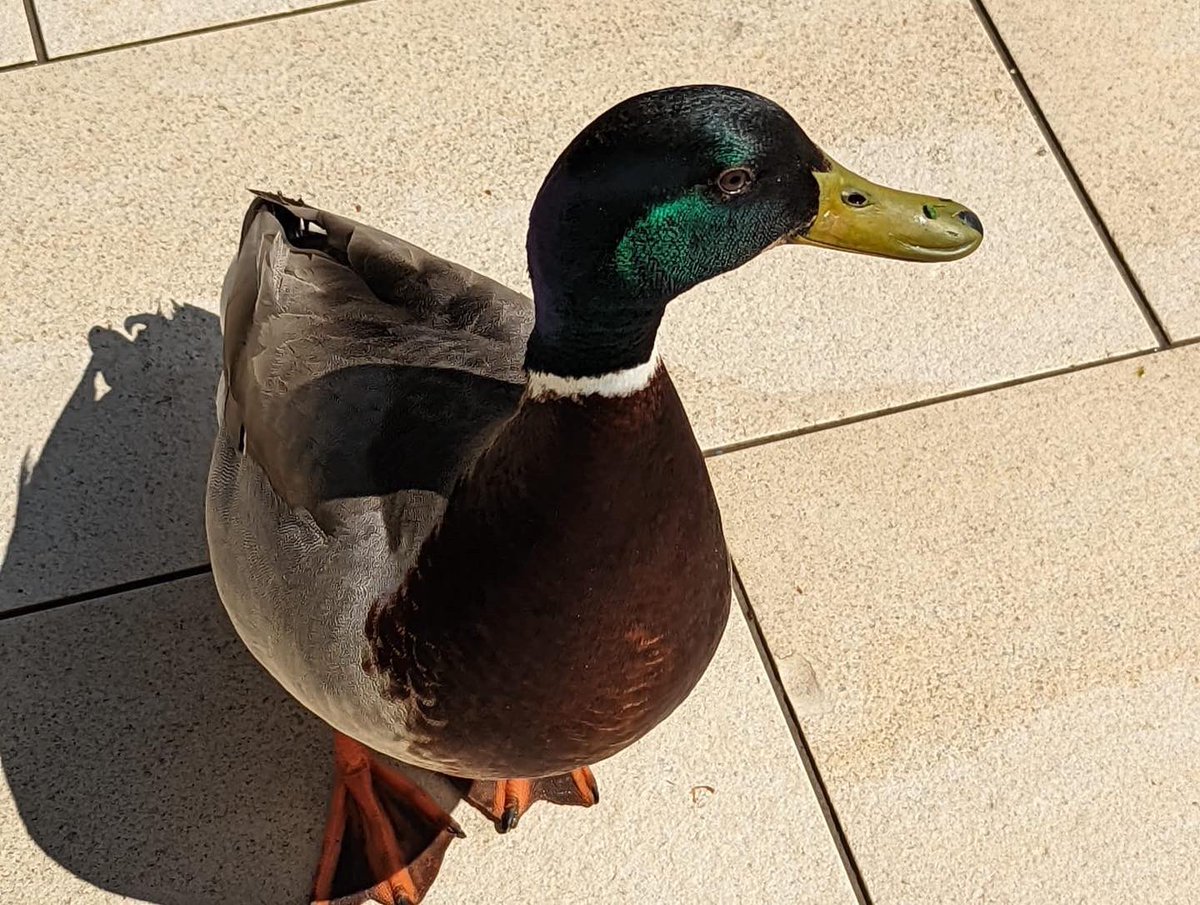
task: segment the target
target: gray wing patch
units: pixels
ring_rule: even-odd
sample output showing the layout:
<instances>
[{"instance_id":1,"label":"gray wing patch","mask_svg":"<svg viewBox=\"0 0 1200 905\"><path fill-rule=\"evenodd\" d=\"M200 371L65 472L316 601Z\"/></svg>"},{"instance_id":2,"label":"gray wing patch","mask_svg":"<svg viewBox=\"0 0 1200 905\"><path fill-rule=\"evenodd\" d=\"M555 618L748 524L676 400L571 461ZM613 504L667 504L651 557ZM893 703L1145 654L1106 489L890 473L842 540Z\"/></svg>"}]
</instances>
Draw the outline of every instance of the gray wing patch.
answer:
<instances>
[{"instance_id":1,"label":"gray wing patch","mask_svg":"<svg viewBox=\"0 0 1200 905\"><path fill-rule=\"evenodd\" d=\"M246 453L261 465L276 493L286 504L316 512L328 501L373 496L396 518L416 518L403 495L428 501L430 492L443 497L517 408L524 387L523 352L533 315L529 299L481 276L377 230L283 198L260 194L246 215L241 248L227 278L223 300L228 431L245 430Z\"/></svg>"}]
</instances>

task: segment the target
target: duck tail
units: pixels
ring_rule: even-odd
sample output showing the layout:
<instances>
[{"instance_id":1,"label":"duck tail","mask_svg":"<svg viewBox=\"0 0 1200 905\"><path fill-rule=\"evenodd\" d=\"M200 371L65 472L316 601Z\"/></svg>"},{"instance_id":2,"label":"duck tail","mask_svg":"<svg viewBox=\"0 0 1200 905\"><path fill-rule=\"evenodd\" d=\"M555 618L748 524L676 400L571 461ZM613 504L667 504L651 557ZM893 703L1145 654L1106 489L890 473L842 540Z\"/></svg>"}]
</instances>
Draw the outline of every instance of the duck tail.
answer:
<instances>
[{"instance_id":1,"label":"duck tail","mask_svg":"<svg viewBox=\"0 0 1200 905\"><path fill-rule=\"evenodd\" d=\"M362 225L355 221L308 205L301 199L291 199L279 193L250 189L255 197L248 209L243 222L242 235L243 242L256 214L266 208L283 227L286 238L293 247L326 252L344 263L351 236Z\"/></svg>"}]
</instances>

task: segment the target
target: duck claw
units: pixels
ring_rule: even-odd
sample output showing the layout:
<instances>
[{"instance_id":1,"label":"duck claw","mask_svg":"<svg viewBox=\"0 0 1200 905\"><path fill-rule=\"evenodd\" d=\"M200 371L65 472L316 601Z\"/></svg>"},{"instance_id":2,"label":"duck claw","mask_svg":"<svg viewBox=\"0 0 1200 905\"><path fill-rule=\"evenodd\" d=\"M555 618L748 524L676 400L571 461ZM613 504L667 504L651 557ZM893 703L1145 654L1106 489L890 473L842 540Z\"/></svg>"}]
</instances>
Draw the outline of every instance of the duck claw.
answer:
<instances>
[{"instance_id":1,"label":"duck claw","mask_svg":"<svg viewBox=\"0 0 1200 905\"><path fill-rule=\"evenodd\" d=\"M506 833L517 827L520 819L520 812L518 807L514 804L505 808L497 826L500 833Z\"/></svg>"},{"instance_id":2,"label":"duck claw","mask_svg":"<svg viewBox=\"0 0 1200 905\"><path fill-rule=\"evenodd\" d=\"M586 766L570 772L536 779L478 780L473 782L466 794L467 801L491 819L501 834L516 828L524 814L535 801L543 800L557 804L589 807L598 803L600 794L592 771Z\"/></svg>"}]
</instances>

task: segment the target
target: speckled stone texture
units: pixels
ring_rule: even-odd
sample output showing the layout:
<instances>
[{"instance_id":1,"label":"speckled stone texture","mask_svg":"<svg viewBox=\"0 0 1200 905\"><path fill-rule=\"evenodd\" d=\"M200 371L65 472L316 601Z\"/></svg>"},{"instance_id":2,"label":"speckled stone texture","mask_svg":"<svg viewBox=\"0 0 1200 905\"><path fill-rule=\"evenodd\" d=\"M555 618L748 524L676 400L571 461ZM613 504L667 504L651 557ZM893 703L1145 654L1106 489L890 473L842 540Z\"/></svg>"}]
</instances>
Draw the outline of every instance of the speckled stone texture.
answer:
<instances>
[{"instance_id":1,"label":"speckled stone texture","mask_svg":"<svg viewBox=\"0 0 1200 905\"><path fill-rule=\"evenodd\" d=\"M33 60L35 55L22 0L0 0L0 67Z\"/></svg>"},{"instance_id":2,"label":"speckled stone texture","mask_svg":"<svg viewBox=\"0 0 1200 905\"><path fill-rule=\"evenodd\" d=\"M717 458L711 462L734 556L876 904L958 905L965 902L1076 902L1119 905L1181 901L1200 888L1200 609L1198 601L1200 448L1193 425L1200 422L1200 347L1105 366Z\"/></svg>"},{"instance_id":3,"label":"speckled stone texture","mask_svg":"<svg viewBox=\"0 0 1200 905\"><path fill-rule=\"evenodd\" d=\"M0 191L10 229L0 262L1 384L14 390L0 395L0 525L17 522L0 580L0 608L195 565L203 556L200 500L219 338L213 312L251 186L281 189L378 226L525 290L524 234L529 205L549 165L569 139L595 115L629 94L669 84L712 80L752 87L783 102L829 152L869 177L970 202L984 220L988 239L973 258L943 266L905 264L795 247L777 250L679 300L668 313L662 345L703 445L712 446L1147 346L1150 336L966 1L810 4L752 14L715 1L625 9L580 2L507 6L486 0L381 0L5 74L0 85ZM17 497L23 467L31 482Z\"/></svg>"},{"instance_id":4,"label":"speckled stone texture","mask_svg":"<svg viewBox=\"0 0 1200 905\"><path fill-rule=\"evenodd\" d=\"M304 900L317 854L330 781L329 730L295 703L258 667L236 639L207 576L0 623L0 756L8 788L0 787L0 888L26 901L115 902L136 899L169 905L211 902L277 905ZM453 843L426 905L490 905L497 902L555 903L774 902L850 905L855 901L744 621L736 607L724 642L698 690L667 722L629 750L595 768L602 802L592 810L536 805L506 837L464 803L454 809L469 838ZM421 773L417 777L447 808L459 801L453 785Z\"/></svg>"},{"instance_id":5,"label":"speckled stone texture","mask_svg":"<svg viewBox=\"0 0 1200 905\"><path fill-rule=\"evenodd\" d=\"M200 3L177 0L37 0L37 11L50 57L81 52L269 15L321 5L329 0L206 0Z\"/></svg>"},{"instance_id":6,"label":"speckled stone texture","mask_svg":"<svg viewBox=\"0 0 1200 905\"><path fill-rule=\"evenodd\" d=\"M1197 275L1200 217L1193 201L1200 161L1200 5L1190 0L1161 0L1132 4L1118 0L1048 3L1043 0L986 0L986 5L1078 173L1155 308L1175 341L1200 335L1200 279Z\"/></svg>"}]
</instances>

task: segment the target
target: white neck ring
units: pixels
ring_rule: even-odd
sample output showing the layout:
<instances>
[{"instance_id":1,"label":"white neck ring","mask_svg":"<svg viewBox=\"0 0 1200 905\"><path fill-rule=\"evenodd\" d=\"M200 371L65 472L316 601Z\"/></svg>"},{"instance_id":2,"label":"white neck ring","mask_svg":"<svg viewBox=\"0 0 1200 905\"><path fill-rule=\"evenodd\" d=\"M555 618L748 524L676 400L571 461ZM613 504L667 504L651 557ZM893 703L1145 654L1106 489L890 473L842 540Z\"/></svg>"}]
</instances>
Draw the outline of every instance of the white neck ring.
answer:
<instances>
[{"instance_id":1,"label":"white neck ring","mask_svg":"<svg viewBox=\"0 0 1200 905\"><path fill-rule=\"evenodd\" d=\"M646 388L661 368L662 362L656 345L648 361L631 367L600 375L581 377L569 377L538 371L529 371L526 394L529 399L538 400L554 398L580 398L590 396L613 398L632 396Z\"/></svg>"}]
</instances>

